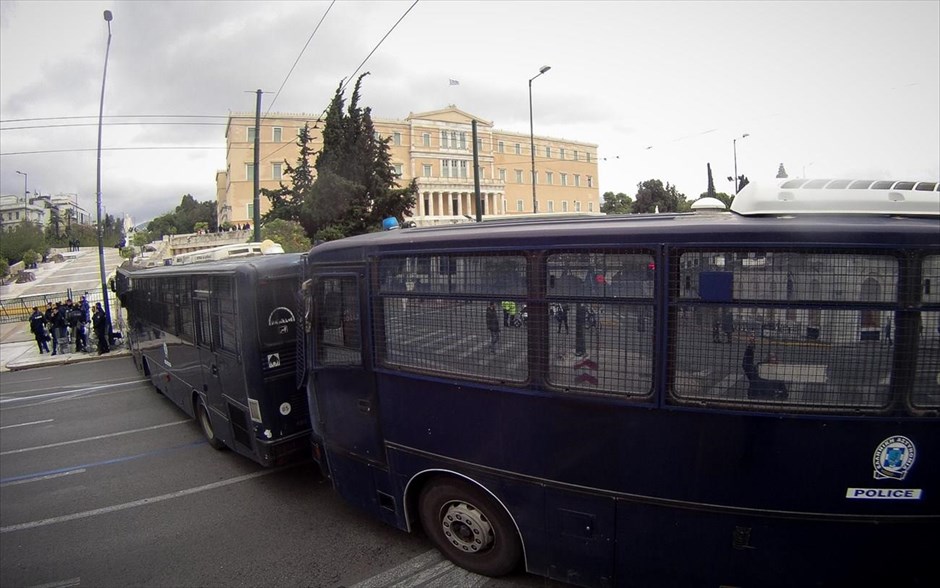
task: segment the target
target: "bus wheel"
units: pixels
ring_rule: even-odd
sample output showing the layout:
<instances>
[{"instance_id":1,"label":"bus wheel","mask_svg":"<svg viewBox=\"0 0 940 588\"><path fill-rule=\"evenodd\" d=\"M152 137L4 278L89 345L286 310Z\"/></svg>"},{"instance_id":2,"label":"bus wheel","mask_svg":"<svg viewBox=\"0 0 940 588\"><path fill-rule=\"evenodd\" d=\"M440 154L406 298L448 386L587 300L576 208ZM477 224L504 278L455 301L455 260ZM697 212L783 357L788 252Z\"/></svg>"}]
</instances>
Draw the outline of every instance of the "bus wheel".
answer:
<instances>
[{"instance_id":1,"label":"bus wheel","mask_svg":"<svg viewBox=\"0 0 940 588\"><path fill-rule=\"evenodd\" d=\"M224 443L221 442L215 434L209 416L207 408L204 401L201 396L196 395L196 416L203 433L211 447L219 450L224 448Z\"/></svg>"},{"instance_id":2,"label":"bus wheel","mask_svg":"<svg viewBox=\"0 0 940 588\"><path fill-rule=\"evenodd\" d=\"M521 556L521 545L514 526L505 510L489 495L479 488L455 479L447 479L429 483L420 494L420 517L423 529L435 545L445 556L456 564L474 573L491 576L500 576L515 571Z\"/></svg>"}]
</instances>

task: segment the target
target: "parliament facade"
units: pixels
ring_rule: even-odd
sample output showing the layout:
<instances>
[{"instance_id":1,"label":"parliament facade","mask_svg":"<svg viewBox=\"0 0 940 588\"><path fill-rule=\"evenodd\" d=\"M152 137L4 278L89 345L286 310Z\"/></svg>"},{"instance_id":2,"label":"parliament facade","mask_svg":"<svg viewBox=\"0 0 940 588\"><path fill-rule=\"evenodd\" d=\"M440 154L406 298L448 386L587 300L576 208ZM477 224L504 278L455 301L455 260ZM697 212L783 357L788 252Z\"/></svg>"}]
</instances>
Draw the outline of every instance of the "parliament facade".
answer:
<instances>
[{"instance_id":1,"label":"parliament facade","mask_svg":"<svg viewBox=\"0 0 940 588\"><path fill-rule=\"evenodd\" d=\"M471 121L477 119L478 157L482 214L488 218L533 213L532 157L529 134L495 130L491 121L482 120L453 106L440 110L410 115L403 120L373 119L375 130L383 138L389 138L391 161L402 187L415 178L418 188L417 202L410 218L419 226L458 222L476 215ZM539 213L599 213L597 145L573 140L535 136L535 196ZM244 224L253 221L253 207L255 116L248 113L232 113L226 128L226 168L216 173L218 223ZM281 182L290 185L285 163L295 166L300 153L296 137L305 124L309 124L312 150L317 151L322 145L321 129L315 125L317 117L305 114L269 114L260 122L259 183L261 188L276 189ZM260 200L261 214L267 212L271 203L262 196Z\"/></svg>"}]
</instances>

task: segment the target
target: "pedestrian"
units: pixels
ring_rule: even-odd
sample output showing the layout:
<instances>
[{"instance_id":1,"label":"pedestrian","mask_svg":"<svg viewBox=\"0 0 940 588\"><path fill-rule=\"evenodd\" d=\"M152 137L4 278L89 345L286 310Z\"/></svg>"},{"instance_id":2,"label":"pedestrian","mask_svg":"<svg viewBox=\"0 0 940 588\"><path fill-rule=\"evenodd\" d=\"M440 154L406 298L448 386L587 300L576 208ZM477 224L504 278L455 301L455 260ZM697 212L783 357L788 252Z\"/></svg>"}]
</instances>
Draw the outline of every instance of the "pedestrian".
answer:
<instances>
[{"instance_id":1,"label":"pedestrian","mask_svg":"<svg viewBox=\"0 0 940 588\"><path fill-rule=\"evenodd\" d=\"M90 310L90 306L86 298L87 292L86 295L82 295L80 299L79 305L83 315L85 323L90 322L91 317Z\"/></svg>"},{"instance_id":2,"label":"pedestrian","mask_svg":"<svg viewBox=\"0 0 940 588\"><path fill-rule=\"evenodd\" d=\"M93 329L97 343L98 351L98 356L110 351L108 340L108 321L100 302L95 304L95 311L92 320Z\"/></svg>"},{"instance_id":3,"label":"pedestrian","mask_svg":"<svg viewBox=\"0 0 940 588\"><path fill-rule=\"evenodd\" d=\"M87 334L87 322L83 316L80 317L76 331L76 352L80 351L83 352L89 352Z\"/></svg>"},{"instance_id":4,"label":"pedestrian","mask_svg":"<svg viewBox=\"0 0 940 588\"><path fill-rule=\"evenodd\" d=\"M69 353L68 313L66 306L60 302L56 302L55 306L55 310L53 318L53 329L58 342L58 353Z\"/></svg>"},{"instance_id":5,"label":"pedestrian","mask_svg":"<svg viewBox=\"0 0 940 588\"><path fill-rule=\"evenodd\" d=\"M47 342L50 337L46 332L44 315L37 307L33 307L33 312L29 319L31 333L33 333L41 354L45 352L49 352L49 348Z\"/></svg>"},{"instance_id":6,"label":"pedestrian","mask_svg":"<svg viewBox=\"0 0 940 588\"><path fill-rule=\"evenodd\" d=\"M515 303L511 301L502 301L501 306L503 313L503 326L507 327L511 327L511 319L515 312Z\"/></svg>"},{"instance_id":7,"label":"pedestrian","mask_svg":"<svg viewBox=\"0 0 940 588\"><path fill-rule=\"evenodd\" d=\"M55 310L52 303L48 302L44 317L47 331L49 332L52 343L52 351L51 355L56 355L58 346L58 334L55 328Z\"/></svg>"},{"instance_id":8,"label":"pedestrian","mask_svg":"<svg viewBox=\"0 0 940 588\"><path fill-rule=\"evenodd\" d=\"M77 343L77 332L81 316L81 309L78 304L74 304L69 301L67 311L68 313L67 317L69 332L70 343L75 345L75 352L79 351Z\"/></svg>"},{"instance_id":9,"label":"pedestrian","mask_svg":"<svg viewBox=\"0 0 940 588\"><path fill-rule=\"evenodd\" d=\"M556 312L555 316L558 323L558 333L560 334L563 326L566 334L569 332L568 321L567 315L568 315L568 305L562 305Z\"/></svg>"},{"instance_id":10,"label":"pedestrian","mask_svg":"<svg viewBox=\"0 0 940 588\"><path fill-rule=\"evenodd\" d=\"M490 301L486 310L486 324L487 328L490 332L491 338L489 348L490 352L495 352L500 336L500 326L495 302Z\"/></svg>"},{"instance_id":11,"label":"pedestrian","mask_svg":"<svg viewBox=\"0 0 940 588\"><path fill-rule=\"evenodd\" d=\"M890 345L893 343L892 334L892 319L888 318L884 325L883 330L883 338L882 345Z\"/></svg>"}]
</instances>

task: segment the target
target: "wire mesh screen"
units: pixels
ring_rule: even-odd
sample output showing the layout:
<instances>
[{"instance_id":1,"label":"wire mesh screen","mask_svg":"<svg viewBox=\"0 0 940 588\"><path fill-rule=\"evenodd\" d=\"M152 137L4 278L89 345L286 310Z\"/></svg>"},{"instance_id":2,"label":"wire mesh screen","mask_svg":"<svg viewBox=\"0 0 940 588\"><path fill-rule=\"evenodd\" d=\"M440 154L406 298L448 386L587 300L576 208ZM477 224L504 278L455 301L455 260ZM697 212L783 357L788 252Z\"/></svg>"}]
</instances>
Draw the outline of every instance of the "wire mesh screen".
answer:
<instances>
[{"instance_id":1,"label":"wire mesh screen","mask_svg":"<svg viewBox=\"0 0 940 588\"><path fill-rule=\"evenodd\" d=\"M607 251L567 251L548 255L546 265L546 291L550 314L549 337L548 382L552 386L572 390L640 396L649 394L652 389L653 357L653 324L654 260L650 253Z\"/></svg>"},{"instance_id":2,"label":"wire mesh screen","mask_svg":"<svg viewBox=\"0 0 940 588\"><path fill-rule=\"evenodd\" d=\"M652 389L653 359L653 318L652 305L633 305L609 303L565 302L550 306L551 319L549 334L548 383L555 387L585 391L640 396L649 394Z\"/></svg>"},{"instance_id":3,"label":"wire mesh screen","mask_svg":"<svg viewBox=\"0 0 940 588\"><path fill-rule=\"evenodd\" d=\"M432 297L389 296L382 300L382 315L385 337L377 340L378 355L383 364L417 370L459 375L480 379L510 382L525 382L528 377L528 337L522 306L517 306L511 320L504 321L502 308L497 308L496 301L480 299L451 299Z\"/></svg>"},{"instance_id":4,"label":"wire mesh screen","mask_svg":"<svg viewBox=\"0 0 940 588\"><path fill-rule=\"evenodd\" d=\"M894 257L826 252L791 252L769 251L733 252L686 252L679 257L680 299L706 304L678 304L670 315L675 324L673 395L680 400L711 400L771 403L812 407L885 409L890 403L898 293L898 263Z\"/></svg>"},{"instance_id":5,"label":"wire mesh screen","mask_svg":"<svg viewBox=\"0 0 940 588\"><path fill-rule=\"evenodd\" d=\"M940 311L921 312L921 325L916 364L913 391L913 405L918 408L933 409L940 407Z\"/></svg>"}]
</instances>

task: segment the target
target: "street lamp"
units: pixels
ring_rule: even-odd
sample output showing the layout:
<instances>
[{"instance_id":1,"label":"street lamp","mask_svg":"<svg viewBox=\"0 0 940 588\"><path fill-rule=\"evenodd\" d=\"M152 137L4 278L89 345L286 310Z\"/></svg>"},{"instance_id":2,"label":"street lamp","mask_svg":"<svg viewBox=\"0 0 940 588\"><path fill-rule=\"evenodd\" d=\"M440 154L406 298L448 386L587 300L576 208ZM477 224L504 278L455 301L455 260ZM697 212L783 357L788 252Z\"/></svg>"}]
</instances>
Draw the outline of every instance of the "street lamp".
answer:
<instances>
[{"instance_id":1,"label":"street lamp","mask_svg":"<svg viewBox=\"0 0 940 588\"><path fill-rule=\"evenodd\" d=\"M24 223L27 219L28 213L28 173L19 171L16 171L16 174L23 175L24 177Z\"/></svg>"},{"instance_id":2,"label":"street lamp","mask_svg":"<svg viewBox=\"0 0 940 588\"><path fill-rule=\"evenodd\" d=\"M101 193L101 159L102 125L105 85L111 38L111 27L110 23L113 17L111 11L105 10L103 14L104 19L108 24L108 32L100 101L98 129L96 188L97 212L97 236L99 259L99 268L105 315L107 323L106 333L110 334L110 327L111 317L108 290L107 286L103 242L102 206Z\"/></svg>"},{"instance_id":3,"label":"street lamp","mask_svg":"<svg viewBox=\"0 0 940 588\"><path fill-rule=\"evenodd\" d=\"M534 148L534 129L532 103L532 82L537 78L551 69L551 67L546 65L539 68L539 73L528 81L530 120L530 142L531 164L532 195L533 201L533 213L538 213L538 203L536 193L535 149Z\"/></svg>"},{"instance_id":4,"label":"street lamp","mask_svg":"<svg viewBox=\"0 0 940 588\"><path fill-rule=\"evenodd\" d=\"M734 163L734 175L735 193L736 196L739 191L739 182L740 184L737 168L736 148L736 144L737 138L733 139ZM741 137L737 137L742 139L748 137L750 133L744 133Z\"/></svg>"}]
</instances>

